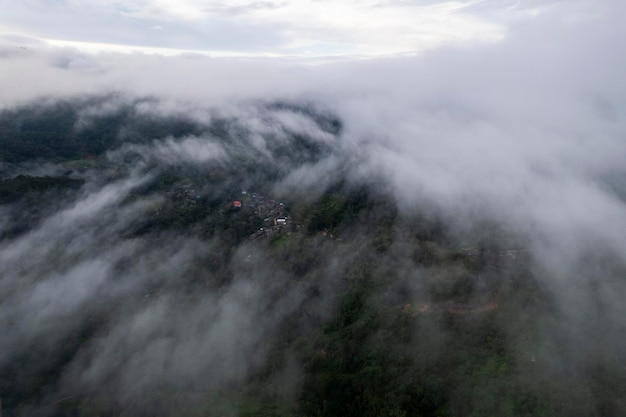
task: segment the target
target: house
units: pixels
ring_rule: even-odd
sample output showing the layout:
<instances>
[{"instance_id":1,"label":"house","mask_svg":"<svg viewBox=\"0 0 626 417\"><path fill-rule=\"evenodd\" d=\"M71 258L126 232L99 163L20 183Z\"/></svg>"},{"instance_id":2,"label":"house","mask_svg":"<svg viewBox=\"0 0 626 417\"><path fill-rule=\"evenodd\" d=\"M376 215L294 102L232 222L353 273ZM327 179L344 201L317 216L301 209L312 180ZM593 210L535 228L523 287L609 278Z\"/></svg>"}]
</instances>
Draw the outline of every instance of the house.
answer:
<instances>
[{"instance_id":1,"label":"house","mask_svg":"<svg viewBox=\"0 0 626 417\"><path fill-rule=\"evenodd\" d=\"M242 206L242 205L241 201L236 200L234 201L233 202L233 206L236 208L241 208Z\"/></svg>"}]
</instances>

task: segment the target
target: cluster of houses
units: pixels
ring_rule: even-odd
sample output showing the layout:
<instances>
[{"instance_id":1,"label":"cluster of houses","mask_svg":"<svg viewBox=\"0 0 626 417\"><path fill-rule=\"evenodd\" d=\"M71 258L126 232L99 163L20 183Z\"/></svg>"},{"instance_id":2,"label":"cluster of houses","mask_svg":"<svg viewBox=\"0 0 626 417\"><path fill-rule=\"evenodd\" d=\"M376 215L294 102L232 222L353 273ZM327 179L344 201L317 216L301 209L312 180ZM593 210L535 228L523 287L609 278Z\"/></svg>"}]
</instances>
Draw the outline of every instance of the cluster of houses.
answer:
<instances>
[{"instance_id":1,"label":"cluster of houses","mask_svg":"<svg viewBox=\"0 0 626 417\"><path fill-rule=\"evenodd\" d=\"M269 198L257 193L249 193L246 191L242 191L241 195L227 203L234 209L244 209L248 212L250 212L252 217L263 219L263 227L259 228L251 237L268 237L284 229L290 230L297 227L291 220L288 210L285 203ZM192 183L183 183L167 191L166 195L184 206L190 206L199 204L204 200L199 191Z\"/></svg>"},{"instance_id":2,"label":"cluster of houses","mask_svg":"<svg viewBox=\"0 0 626 417\"><path fill-rule=\"evenodd\" d=\"M234 200L232 204L234 208L241 208L245 206L253 211L258 217L263 219L264 226L252 235L253 238L257 237L268 237L279 231L288 225L291 225L287 208L284 203L271 199L266 198L260 194L243 191L240 200Z\"/></svg>"}]
</instances>

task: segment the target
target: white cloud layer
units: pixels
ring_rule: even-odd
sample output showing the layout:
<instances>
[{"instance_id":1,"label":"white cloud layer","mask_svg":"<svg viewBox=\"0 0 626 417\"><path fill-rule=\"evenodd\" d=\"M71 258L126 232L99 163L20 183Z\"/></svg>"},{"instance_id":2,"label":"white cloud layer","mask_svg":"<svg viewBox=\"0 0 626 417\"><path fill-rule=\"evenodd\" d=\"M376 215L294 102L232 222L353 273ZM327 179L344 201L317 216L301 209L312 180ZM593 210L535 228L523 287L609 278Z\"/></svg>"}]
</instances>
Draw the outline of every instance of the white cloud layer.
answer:
<instances>
[{"instance_id":1,"label":"white cloud layer","mask_svg":"<svg viewBox=\"0 0 626 417\"><path fill-rule=\"evenodd\" d=\"M269 1L127 0L114 2L94 0L88 2L71 0L60 1L32 0L21 2L2 0L0 4L4 12L0 18L0 32L27 34L54 42L94 50L107 50L115 47L119 50L142 50L160 53L169 50L195 50L216 54L308 56L373 55L420 52L449 44L468 44L501 40L507 33L510 26L555 10L572 17L581 12L581 1L562 3L555 0L546 2L522 1L495 2L484 0L416 1L343 0L331 1L308 0L296 1Z\"/></svg>"}]
</instances>

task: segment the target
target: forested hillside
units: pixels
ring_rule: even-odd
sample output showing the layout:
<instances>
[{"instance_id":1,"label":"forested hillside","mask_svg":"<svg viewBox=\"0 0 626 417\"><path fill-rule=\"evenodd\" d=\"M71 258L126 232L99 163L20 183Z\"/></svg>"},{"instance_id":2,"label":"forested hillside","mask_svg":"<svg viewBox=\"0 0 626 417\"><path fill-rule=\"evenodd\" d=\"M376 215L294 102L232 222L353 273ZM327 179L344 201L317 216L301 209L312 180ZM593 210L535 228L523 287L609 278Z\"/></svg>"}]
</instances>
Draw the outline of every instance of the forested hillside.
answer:
<instances>
[{"instance_id":1,"label":"forested hillside","mask_svg":"<svg viewBox=\"0 0 626 417\"><path fill-rule=\"evenodd\" d=\"M392 186L389 171L370 163L360 147L349 141L350 127L333 110L315 103L249 102L235 109L162 110L157 98L131 98L116 94L40 101L0 112L0 395L2 416L238 416L242 417L607 416L626 416L626 336L622 312L626 267L620 254L599 240L573 241L561 248L512 210L496 216L489 209L442 210L428 198L411 198L415 189ZM613 176L602 185L617 202L620 198Z\"/></svg>"}]
</instances>

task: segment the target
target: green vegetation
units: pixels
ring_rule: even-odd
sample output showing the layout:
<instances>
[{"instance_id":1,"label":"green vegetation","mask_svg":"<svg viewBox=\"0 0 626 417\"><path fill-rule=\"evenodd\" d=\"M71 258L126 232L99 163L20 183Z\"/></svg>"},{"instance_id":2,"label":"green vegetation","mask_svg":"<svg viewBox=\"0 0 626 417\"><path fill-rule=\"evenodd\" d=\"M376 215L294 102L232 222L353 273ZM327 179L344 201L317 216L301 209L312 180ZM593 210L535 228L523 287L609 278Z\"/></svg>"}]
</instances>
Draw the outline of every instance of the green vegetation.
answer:
<instances>
[{"instance_id":1,"label":"green vegetation","mask_svg":"<svg viewBox=\"0 0 626 417\"><path fill-rule=\"evenodd\" d=\"M80 178L58 177L52 177L48 176L42 177L37 177L20 175L16 177L4 180L0 180L0 204L6 204L15 202L22 199L32 200L36 198L40 198L43 193L54 191L58 191L66 189L78 189L84 184L85 180Z\"/></svg>"},{"instance_id":2,"label":"green vegetation","mask_svg":"<svg viewBox=\"0 0 626 417\"><path fill-rule=\"evenodd\" d=\"M112 111L101 111L92 115L82 115L82 108L106 106L111 97L95 97L81 100L60 101L50 104L35 104L0 112L0 161L16 163L34 160L65 160L99 156L105 152L124 143L134 143L171 136L176 137L200 133L199 127L188 120L172 117L153 118L139 114L135 109L134 105L151 100L141 100L118 106Z\"/></svg>"},{"instance_id":3,"label":"green vegetation","mask_svg":"<svg viewBox=\"0 0 626 417\"><path fill-rule=\"evenodd\" d=\"M536 267L532 253L500 227L486 220L455 234L445 220L431 211L400 212L393 196L374 180L355 183L339 177L324 189L285 191L278 185L292 169L321 160L333 146L296 133L287 140L267 136L269 156L248 145L244 123L217 117L205 125L180 117L151 118L138 112L132 102L82 121L81 106L96 105L103 98L28 107L0 113L0 161L11 165L42 160L55 164L63 176L8 175L0 181L0 206L6 219L1 242L8 247L57 211L70 207L83 193L129 179L129 173L140 165L147 180L130 192L114 210L134 209L138 216L111 236L102 233L107 245L159 254L138 261L128 254L110 266L115 295L100 288L73 331L54 335L41 344L26 337L11 358L0 363L0 394L3 416L103 416L363 417L626 416L626 372L623 351L607 347L624 346L620 338L611 345L602 341L610 331L623 336L623 324L591 318L576 340L566 336L580 331L568 329L553 290L545 285L547 272ZM80 372L99 352L99 343L155 299L181 307L181 311L209 300L221 309L190 324L190 332L204 333L209 324L230 312L234 327L246 321L247 308L254 309L260 328L242 325L245 332L262 334L239 359L251 361L249 368L212 385L212 369L201 369L202 378L193 377L198 356L213 353L204 345L185 352L193 364L168 380L146 383L146 375L132 375L146 384L130 394L117 386L119 374L139 360L121 344L107 354L129 353L94 387L83 383ZM131 152L114 161L105 155L124 143L147 144L158 138L182 138L191 134L207 135L224 147L229 163L218 160L196 165L158 162ZM606 291L602 283L623 284L626 267L613 257L596 255L582 260L576 274L601 278L590 282L589 293ZM308 117L329 135L341 134L341 122L310 107L278 103L267 107ZM9 314L20 288L33 288L52 266L46 264L43 272L15 266L16 286L0 296ZM163 338L149 350L180 350L188 323L178 323L185 331L166 327L178 312L163 307ZM249 293L268 287L270 300L257 306ZM233 303L224 303L234 282L244 283ZM246 344L246 334L236 329L230 350ZM70 243L80 260L82 229ZM122 282L129 270L142 275L143 282ZM108 230L107 217L99 229L83 226L85 234ZM137 327L128 326L130 337L149 338ZM70 258L57 275L71 272L76 260ZM285 225L277 225L278 213L290 213ZM140 319L148 321L160 313L150 310ZM170 363L154 364L157 376ZM50 326L46 315L32 325ZM584 306L602 313L605 304ZM170 251L175 254L174 267L165 259Z\"/></svg>"}]
</instances>

